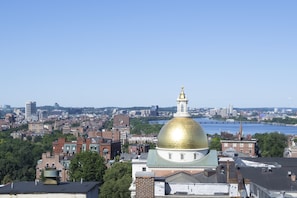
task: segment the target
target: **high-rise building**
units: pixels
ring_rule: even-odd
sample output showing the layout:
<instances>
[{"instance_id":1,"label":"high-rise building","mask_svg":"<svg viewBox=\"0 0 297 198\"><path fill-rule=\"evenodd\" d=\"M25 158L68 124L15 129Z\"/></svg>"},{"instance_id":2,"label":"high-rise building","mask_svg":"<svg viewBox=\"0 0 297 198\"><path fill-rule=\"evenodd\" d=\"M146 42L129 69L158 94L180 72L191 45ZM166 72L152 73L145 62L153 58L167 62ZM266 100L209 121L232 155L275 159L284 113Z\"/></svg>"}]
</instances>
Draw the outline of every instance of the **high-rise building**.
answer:
<instances>
[{"instance_id":1,"label":"high-rise building","mask_svg":"<svg viewBox=\"0 0 297 198\"><path fill-rule=\"evenodd\" d=\"M33 102L34 101L30 101L26 103L25 110L25 119L27 120L29 120L33 117L31 116L36 116L37 110L36 106L36 102L35 101Z\"/></svg>"}]
</instances>

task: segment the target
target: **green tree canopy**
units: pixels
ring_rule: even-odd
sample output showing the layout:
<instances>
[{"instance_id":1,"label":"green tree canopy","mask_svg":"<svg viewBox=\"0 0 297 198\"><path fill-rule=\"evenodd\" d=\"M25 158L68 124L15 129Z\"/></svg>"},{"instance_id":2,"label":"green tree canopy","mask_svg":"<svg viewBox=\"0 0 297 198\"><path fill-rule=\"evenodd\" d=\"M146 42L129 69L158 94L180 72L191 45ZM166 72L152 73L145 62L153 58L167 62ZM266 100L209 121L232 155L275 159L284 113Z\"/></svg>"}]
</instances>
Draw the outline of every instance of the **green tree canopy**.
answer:
<instances>
[{"instance_id":1,"label":"green tree canopy","mask_svg":"<svg viewBox=\"0 0 297 198\"><path fill-rule=\"evenodd\" d=\"M284 134L282 134L277 132L274 132L270 133L256 133L253 137L257 139L258 140L258 144L260 151L260 156L265 157L283 157L284 150L287 146L287 136Z\"/></svg>"},{"instance_id":2,"label":"green tree canopy","mask_svg":"<svg viewBox=\"0 0 297 198\"><path fill-rule=\"evenodd\" d=\"M215 136L213 137L212 137L209 145L209 149L213 149L219 151L221 151L221 141L220 143L221 138L219 136Z\"/></svg>"},{"instance_id":3,"label":"green tree canopy","mask_svg":"<svg viewBox=\"0 0 297 198\"><path fill-rule=\"evenodd\" d=\"M98 153L89 151L79 153L75 155L75 156L71 161L69 169L70 177L70 179L75 181L79 181L82 179L85 181L97 181L102 182L104 173L106 169L105 163L104 162L104 158L99 155Z\"/></svg>"},{"instance_id":4,"label":"green tree canopy","mask_svg":"<svg viewBox=\"0 0 297 198\"><path fill-rule=\"evenodd\" d=\"M40 157L43 151L40 147L32 143L32 142L9 138L6 138L1 141L0 146L0 180L2 184L4 184L10 181L23 180L31 181L35 179L35 168L37 161Z\"/></svg>"},{"instance_id":5,"label":"green tree canopy","mask_svg":"<svg viewBox=\"0 0 297 198\"><path fill-rule=\"evenodd\" d=\"M132 181L132 167L131 163L126 162L124 163L119 162L114 164L111 168L107 169L105 174L104 177L104 184L101 186L100 191L100 197L107 198L128 198L130 197L130 193L129 188Z\"/></svg>"},{"instance_id":6,"label":"green tree canopy","mask_svg":"<svg viewBox=\"0 0 297 198\"><path fill-rule=\"evenodd\" d=\"M161 124L150 124L148 118L134 118L130 119L131 134L158 134L163 125Z\"/></svg>"}]
</instances>

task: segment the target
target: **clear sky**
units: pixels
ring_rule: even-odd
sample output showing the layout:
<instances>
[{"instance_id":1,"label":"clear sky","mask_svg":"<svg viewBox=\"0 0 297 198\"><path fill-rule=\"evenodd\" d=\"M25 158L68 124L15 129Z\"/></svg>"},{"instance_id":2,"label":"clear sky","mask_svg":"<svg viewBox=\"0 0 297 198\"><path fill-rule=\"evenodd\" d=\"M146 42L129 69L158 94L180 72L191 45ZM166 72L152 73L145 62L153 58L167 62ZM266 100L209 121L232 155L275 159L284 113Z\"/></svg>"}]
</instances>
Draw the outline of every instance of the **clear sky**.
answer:
<instances>
[{"instance_id":1,"label":"clear sky","mask_svg":"<svg viewBox=\"0 0 297 198\"><path fill-rule=\"evenodd\" d=\"M271 0L231 1L168 0L144 1L99 1L51 0L46 1L2 0L0 4L0 76L1 82L0 105L8 104L14 107L23 107L27 101L36 101L38 106L59 104L66 107L98 107L115 106L122 107L158 105L164 107L176 105L176 99L183 85L191 107L226 107L230 104L236 107L297 107L297 0L278 1Z\"/></svg>"}]
</instances>

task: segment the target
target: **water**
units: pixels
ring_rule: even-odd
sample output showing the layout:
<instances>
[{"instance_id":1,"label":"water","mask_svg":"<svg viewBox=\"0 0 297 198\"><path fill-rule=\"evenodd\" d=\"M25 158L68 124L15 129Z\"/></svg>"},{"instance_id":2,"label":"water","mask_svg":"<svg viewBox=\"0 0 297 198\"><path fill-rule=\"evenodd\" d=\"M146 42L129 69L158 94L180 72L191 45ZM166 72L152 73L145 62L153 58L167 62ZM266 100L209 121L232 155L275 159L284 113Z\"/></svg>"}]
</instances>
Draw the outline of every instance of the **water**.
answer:
<instances>
[{"instance_id":1,"label":"water","mask_svg":"<svg viewBox=\"0 0 297 198\"><path fill-rule=\"evenodd\" d=\"M259 123L251 123L243 122L242 125L243 134L246 135L250 134L253 135L256 133L264 133L277 132L282 133L288 135L293 135L297 134L297 126L292 126L278 125ZM224 131L224 132L228 132L234 134L235 134L239 131L240 127L240 123L238 122L226 122L214 120L210 120L206 118L194 118L194 120L198 122L201 126L206 134L215 134L215 133L219 134ZM167 120L161 120L157 121L151 121L151 123L155 123L164 124L169 121Z\"/></svg>"}]
</instances>

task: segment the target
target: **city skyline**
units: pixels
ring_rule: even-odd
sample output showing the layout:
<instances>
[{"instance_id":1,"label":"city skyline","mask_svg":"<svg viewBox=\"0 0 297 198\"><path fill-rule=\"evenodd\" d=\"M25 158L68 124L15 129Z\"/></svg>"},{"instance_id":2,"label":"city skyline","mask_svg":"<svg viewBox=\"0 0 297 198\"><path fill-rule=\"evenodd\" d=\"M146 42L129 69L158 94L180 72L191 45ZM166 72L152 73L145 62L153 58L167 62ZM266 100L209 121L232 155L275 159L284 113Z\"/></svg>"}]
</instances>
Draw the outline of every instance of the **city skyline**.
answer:
<instances>
[{"instance_id":1,"label":"city skyline","mask_svg":"<svg viewBox=\"0 0 297 198\"><path fill-rule=\"evenodd\" d=\"M181 87L185 87L185 92L189 102L189 107L227 107L231 104L235 107L297 107L297 93L295 89L295 76L297 72L297 42L296 11L297 1L250 1L246 2L230 1L226 2L218 1L209 2L197 1L152 1L148 2L128 1L105 2L55 1L46 2L34 1L6 1L0 3L0 17L1 29L0 33L1 75L2 87L0 97L0 105L10 105L14 107L24 107L27 101L36 101L37 106L52 105L57 102L60 106L71 107L124 107L157 105L161 107L176 106L176 101L171 98L178 97Z\"/></svg>"}]
</instances>

